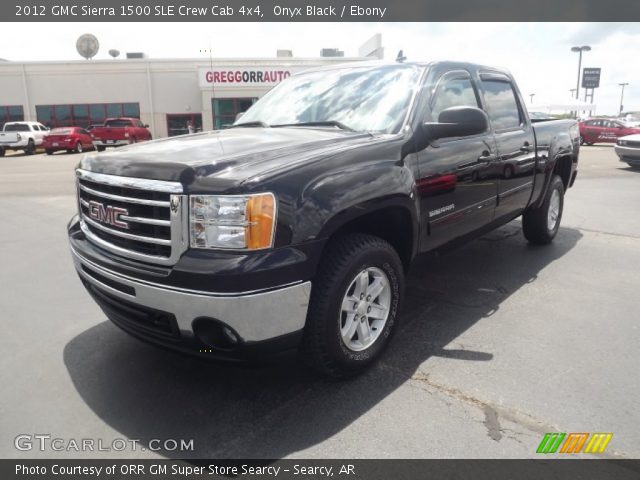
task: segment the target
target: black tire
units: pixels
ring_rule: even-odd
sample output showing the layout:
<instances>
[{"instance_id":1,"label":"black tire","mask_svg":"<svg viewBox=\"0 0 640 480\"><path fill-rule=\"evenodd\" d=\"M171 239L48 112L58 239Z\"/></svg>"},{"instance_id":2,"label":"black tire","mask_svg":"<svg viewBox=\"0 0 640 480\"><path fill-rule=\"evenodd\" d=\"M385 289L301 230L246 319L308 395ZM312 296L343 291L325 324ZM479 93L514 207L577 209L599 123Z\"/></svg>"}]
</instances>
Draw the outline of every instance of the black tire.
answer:
<instances>
[{"instance_id":1,"label":"black tire","mask_svg":"<svg viewBox=\"0 0 640 480\"><path fill-rule=\"evenodd\" d=\"M99 145L95 147L98 152L103 152L106 148L105 146L101 146Z\"/></svg>"},{"instance_id":2,"label":"black tire","mask_svg":"<svg viewBox=\"0 0 640 480\"><path fill-rule=\"evenodd\" d=\"M532 244L547 244L551 242L558 232L562 216L564 197L564 186L562 180L558 175L554 174L552 178L541 207L525 211L522 224L525 238ZM549 212L555 192L557 192L559 204L559 209L552 227L550 224Z\"/></svg>"},{"instance_id":3,"label":"black tire","mask_svg":"<svg viewBox=\"0 0 640 480\"><path fill-rule=\"evenodd\" d=\"M54 150L50 149L46 149L45 151L47 155L52 155L54 152Z\"/></svg>"},{"instance_id":4,"label":"black tire","mask_svg":"<svg viewBox=\"0 0 640 480\"><path fill-rule=\"evenodd\" d=\"M35 144L33 140L34 139L30 139L29 138L27 147L25 150L25 154L28 155L33 155L35 152Z\"/></svg>"},{"instance_id":5,"label":"black tire","mask_svg":"<svg viewBox=\"0 0 640 480\"><path fill-rule=\"evenodd\" d=\"M631 163L628 163L629 167L630 167L635 170L640 170L640 165Z\"/></svg>"},{"instance_id":6,"label":"black tire","mask_svg":"<svg viewBox=\"0 0 640 480\"><path fill-rule=\"evenodd\" d=\"M584 138L581 134L580 137L579 141L580 145L584 145L585 143Z\"/></svg>"},{"instance_id":7,"label":"black tire","mask_svg":"<svg viewBox=\"0 0 640 480\"><path fill-rule=\"evenodd\" d=\"M313 284L304 335L300 353L308 365L322 374L336 378L341 378L356 375L371 365L381 355L397 328L404 285L404 275L402 263L396 251L388 242L372 235L358 234L349 234L330 242L326 249L318 272ZM386 321L379 331L372 327L370 331L375 337L372 344L360 351L351 350L342 338L341 329L343 301L350 287L360 273L371 268L383 273L388 283L388 313Z\"/></svg>"},{"instance_id":8,"label":"black tire","mask_svg":"<svg viewBox=\"0 0 640 480\"><path fill-rule=\"evenodd\" d=\"M136 137L132 137L130 141L130 144L134 144L138 142L137 141Z\"/></svg>"},{"instance_id":9,"label":"black tire","mask_svg":"<svg viewBox=\"0 0 640 480\"><path fill-rule=\"evenodd\" d=\"M77 143L74 150L76 154L77 153L81 153L83 152L83 148L81 142L77 142Z\"/></svg>"},{"instance_id":10,"label":"black tire","mask_svg":"<svg viewBox=\"0 0 640 480\"><path fill-rule=\"evenodd\" d=\"M5 149L4 147L0 147L0 157L4 157L5 155Z\"/></svg>"}]
</instances>

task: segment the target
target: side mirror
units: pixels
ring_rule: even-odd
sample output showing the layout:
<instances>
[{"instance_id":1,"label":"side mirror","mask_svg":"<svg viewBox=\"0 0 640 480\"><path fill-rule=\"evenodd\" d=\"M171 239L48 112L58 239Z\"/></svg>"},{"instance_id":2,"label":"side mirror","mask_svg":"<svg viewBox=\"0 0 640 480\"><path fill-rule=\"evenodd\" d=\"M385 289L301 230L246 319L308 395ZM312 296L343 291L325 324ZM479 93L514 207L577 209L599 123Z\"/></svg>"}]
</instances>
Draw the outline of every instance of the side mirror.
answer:
<instances>
[{"instance_id":1,"label":"side mirror","mask_svg":"<svg viewBox=\"0 0 640 480\"><path fill-rule=\"evenodd\" d=\"M149 128L149 126L150 125L146 124L145 123L144 128Z\"/></svg>"},{"instance_id":2,"label":"side mirror","mask_svg":"<svg viewBox=\"0 0 640 480\"><path fill-rule=\"evenodd\" d=\"M488 117L484 111L475 107L459 106L445 109L439 115L437 123L433 122L424 123L424 129L429 139L434 140L443 138L468 136L482 133L487 131L489 124Z\"/></svg>"}]
</instances>

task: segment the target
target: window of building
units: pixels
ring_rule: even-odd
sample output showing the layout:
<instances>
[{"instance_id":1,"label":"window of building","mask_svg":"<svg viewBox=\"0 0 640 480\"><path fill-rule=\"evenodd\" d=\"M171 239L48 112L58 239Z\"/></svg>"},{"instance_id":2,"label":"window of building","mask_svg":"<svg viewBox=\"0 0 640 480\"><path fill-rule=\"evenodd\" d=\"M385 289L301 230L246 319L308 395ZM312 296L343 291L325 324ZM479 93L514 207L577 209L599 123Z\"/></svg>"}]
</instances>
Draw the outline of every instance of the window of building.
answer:
<instances>
[{"instance_id":1,"label":"window of building","mask_svg":"<svg viewBox=\"0 0 640 480\"><path fill-rule=\"evenodd\" d=\"M40 105L36 106L37 120L50 128L70 126L78 126L86 128L92 125L99 125L103 124L106 118L121 117L127 117L140 118L140 109L138 103L102 103L100 104L73 104L51 105Z\"/></svg>"},{"instance_id":2,"label":"window of building","mask_svg":"<svg viewBox=\"0 0 640 480\"><path fill-rule=\"evenodd\" d=\"M213 123L214 129L221 129L233 124L238 113L246 112L258 99L254 97L247 97L245 98L234 98L212 99Z\"/></svg>"},{"instance_id":3,"label":"window of building","mask_svg":"<svg viewBox=\"0 0 640 480\"><path fill-rule=\"evenodd\" d=\"M202 114L167 114L167 128L168 136L175 136L189 133L189 122L193 123L194 132L202 131Z\"/></svg>"},{"instance_id":4,"label":"window of building","mask_svg":"<svg viewBox=\"0 0 640 480\"><path fill-rule=\"evenodd\" d=\"M0 106L0 128L1 130L6 122L23 121L24 117L23 106Z\"/></svg>"}]
</instances>

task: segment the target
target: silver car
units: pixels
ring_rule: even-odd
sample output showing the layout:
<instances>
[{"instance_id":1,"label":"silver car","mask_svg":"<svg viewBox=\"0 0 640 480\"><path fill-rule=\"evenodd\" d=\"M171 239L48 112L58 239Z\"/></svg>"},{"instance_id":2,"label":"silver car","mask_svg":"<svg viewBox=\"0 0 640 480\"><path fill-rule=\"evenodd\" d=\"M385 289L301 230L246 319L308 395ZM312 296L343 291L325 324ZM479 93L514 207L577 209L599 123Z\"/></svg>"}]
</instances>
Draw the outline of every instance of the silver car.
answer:
<instances>
[{"instance_id":1,"label":"silver car","mask_svg":"<svg viewBox=\"0 0 640 480\"><path fill-rule=\"evenodd\" d=\"M640 134L633 134L625 136L619 138L615 146L615 150L621 161L626 163L633 168L640 168Z\"/></svg>"}]
</instances>

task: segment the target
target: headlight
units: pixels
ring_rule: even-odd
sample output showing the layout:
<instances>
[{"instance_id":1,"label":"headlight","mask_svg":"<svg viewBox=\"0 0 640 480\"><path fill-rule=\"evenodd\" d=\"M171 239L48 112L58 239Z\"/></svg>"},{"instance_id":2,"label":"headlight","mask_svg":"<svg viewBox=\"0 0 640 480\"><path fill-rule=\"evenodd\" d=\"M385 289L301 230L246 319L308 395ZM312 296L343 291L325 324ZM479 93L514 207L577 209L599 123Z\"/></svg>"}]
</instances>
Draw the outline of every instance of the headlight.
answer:
<instances>
[{"instance_id":1,"label":"headlight","mask_svg":"<svg viewBox=\"0 0 640 480\"><path fill-rule=\"evenodd\" d=\"M621 146L625 146L627 142L624 140L619 140L618 139L617 144Z\"/></svg>"},{"instance_id":2,"label":"headlight","mask_svg":"<svg viewBox=\"0 0 640 480\"><path fill-rule=\"evenodd\" d=\"M276 211L275 196L271 193L240 196L229 196L195 195L190 197L190 244L192 248L233 249L253 250L268 248L273 246Z\"/></svg>"}]
</instances>

